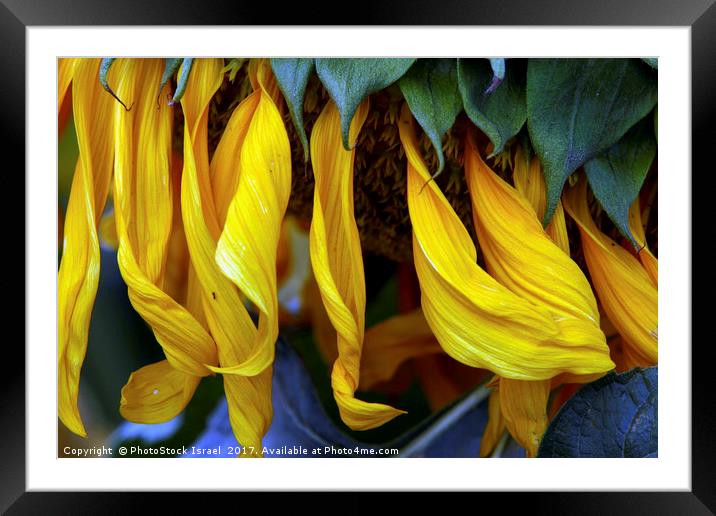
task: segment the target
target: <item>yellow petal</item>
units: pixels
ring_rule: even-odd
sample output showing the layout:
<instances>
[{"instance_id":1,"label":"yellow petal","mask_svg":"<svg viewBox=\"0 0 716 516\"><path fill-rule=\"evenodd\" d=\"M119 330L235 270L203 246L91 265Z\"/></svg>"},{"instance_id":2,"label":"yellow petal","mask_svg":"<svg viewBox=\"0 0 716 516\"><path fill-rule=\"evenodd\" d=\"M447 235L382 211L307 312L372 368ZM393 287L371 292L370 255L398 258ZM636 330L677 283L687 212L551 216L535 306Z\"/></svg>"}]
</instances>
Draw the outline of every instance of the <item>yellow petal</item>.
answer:
<instances>
[{"instance_id":1,"label":"yellow petal","mask_svg":"<svg viewBox=\"0 0 716 516\"><path fill-rule=\"evenodd\" d=\"M630 228L635 239L640 248L638 253L641 263L652 281L654 286L658 288L658 260L651 252L646 244L645 231L645 222L642 221L642 212L638 195L634 202L630 208L629 215Z\"/></svg>"},{"instance_id":2,"label":"yellow petal","mask_svg":"<svg viewBox=\"0 0 716 516\"><path fill-rule=\"evenodd\" d=\"M524 381L501 378L499 387L500 405L505 422L510 433L521 446L525 448L528 457L536 456L541 439L548 425L548 419L546 411L547 403L551 389L549 380L539 381Z\"/></svg>"},{"instance_id":3,"label":"yellow petal","mask_svg":"<svg viewBox=\"0 0 716 516\"><path fill-rule=\"evenodd\" d=\"M146 366L132 373L127 383L121 391L120 412L124 418L135 423L152 424L166 422L177 416L186 406L191 399L200 381L200 377L189 375L172 367L166 359Z\"/></svg>"},{"instance_id":4,"label":"yellow petal","mask_svg":"<svg viewBox=\"0 0 716 516\"><path fill-rule=\"evenodd\" d=\"M391 379L400 365L410 359L422 356L442 353L442 349L435 338L420 309L392 317L372 327L366 332L363 345L360 374L360 390L368 390L376 384Z\"/></svg>"},{"instance_id":5,"label":"yellow petal","mask_svg":"<svg viewBox=\"0 0 716 516\"><path fill-rule=\"evenodd\" d=\"M142 59L121 59L111 68L118 73L114 83L116 94L134 106L128 112L118 103L114 102L116 156L114 202L119 241L118 260L121 273L127 285L130 302L150 326L172 366L190 375L203 376L211 374L204 364L215 364L217 360L216 347L212 338L190 312L164 292L161 286L169 236L172 224L172 197L170 175L171 131L171 108L164 103L156 104L156 86L160 80L163 68L162 60Z\"/></svg>"},{"instance_id":6,"label":"yellow petal","mask_svg":"<svg viewBox=\"0 0 716 516\"><path fill-rule=\"evenodd\" d=\"M195 124L189 118L184 133L184 167L182 177L181 205L187 243L195 273L202 290L204 311L207 323L218 347L219 365L228 367L243 361L250 355L257 332L235 286L220 270L214 258L221 227L216 217L215 196L211 189L209 162L198 160L196 156L206 156L202 148L206 146L209 101L220 84L223 73L221 63L214 60L197 59L194 64L186 93L181 101L184 111L199 118ZM272 417L271 394L271 367L254 377L224 376L224 384L228 402L230 421L236 438L243 446L261 450L261 439L269 427ZM215 173L228 176L236 171L221 168L232 161L226 153L239 151L240 140L235 147L224 142L217 150ZM232 138L236 135L232 131L221 138ZM213 88L201 87L209 83Z\"/></svg>"},{"instance_id":7,"label":"yellow petal","mask_svg":"<svg viewBox=\"0 0 716 516\"><path fill-rule=\"evenodd\" d=\"M240 152L240 173L236 191L229 207L224 228L218 242L215 259L224 274L231 279L255 306L259 311L258 332L255 337L252 355L240 364L214 369L225 374L256 375L266 370L273 362L278 331L278 308L276 258L282 220L286 210L291 186L291 155L288 137L282 118L271 96L263 86L273 80L269 62L263 60L259 66L258 75L260 98L253 115Z\"/></svg>"},{"instance_id":8,"label":"yellow petal","mask_svg":"<svg viewBox=\"0 0 716 516\"><path fill-rule=\"evenodd\" d=\"M515 294L500 284L477 265L475 248L468 233L446 199L430 176L420 153L410 112L404 107L399 125L400 135L408 160L408 205L413 228L414 259L422 293L422 307L427 321L444 350L455 359L467 365L489 369L503 376L520 379L546 379L565 371L584 374L613 367L604 350L573 343L586 336L579 324L557 324L550 311Z\"/></svg>"},{"instance_id":9,"label":"yellow petal","mask_svg":"<svg viewBox=\"0 0 716 516\"><path fill-rule=\"evenodd\" d=\"M489 457L492 453L505 432L505 420L502 414L500 400L500 393L498 389L494 389L489 398L488 405L488 420L480 442L480 457Z\"/></svg>"},{"instance_id":10,"label":"yellow petal","mask_svg":"<svg viewBox=\"0 0 716 516\"><path fill-rule=\"evenodd\" d=\"M599 315L596 300L586 277L577 264L546 235L534 209L520 193L505 182L485 164L475 146L473 138L468 138L465 150L465 167L476 232L490 274L517 295L537 305L543 306L555 315L559 326L559 319L576 319L584 322L585 336L589 335L590 341L571 344L576 347L588 346L604 354L608 354L604 336L599 327Z\"/></svg>"},{"instance_id":11,"label":"yellow petal","mask_svg":"<svg viewBox=\"0 0 716 516\"><path fill-rule=\"evenodd\" d=\"M355 398L354 394L359 384L365 317L365 283L359 233L354 216L353 193L353 164L355 151L346 151L341 144L340 119L338 109L330 100L314 125L311 136L311 154L315 183L313 214L310 233L310 255L314 273L326 311L337 334L338 357L333 367L331 379L334 395L343 421L352 429L363 430L377 427L403 413L385 404L363 402ZM350 140L354 142L368 114L368 104L365 100L356 113L350 127Z\"/></svg>"},{"instance_id":12,"label":"yellow petal","mask_svg":"<svg viewBox=\"0 0 716 516\"><path fill-rule=\"evenodd\" d=\"M587 202L587 183L583 177L575 186L564 193L563 200L566 210L579 226L582 240L582 248L593 283L601 304L607 315L617 329L627 345L632 347L653 365L658 361L658 341L657 336L658 314L658 293L649 276L637 259L598 229L591 216Z\"/></svg>"},{"instance_id":13,"label":"yellow petal","mask_svg":"<svg viewBox=\"0 0 716 516\"><path fill-rule=\"evenodd\" d=\"M97 289L100 265L100 254L97 227L105 205L112 171L113 147L111 138L113 123L112 119L113 101L102 89L98 81L100 59L83 59L77 61L73 76L73 108L79 148L79 157L73 181L64 224L63 254L58 275L58 407L60 420L73 432L79 435L87 436L77 406L80 372L86 351L90 320Z\"/></svg>"},{"instance_id":14,"label":"yellow petal","mask_svg":"<svg viewBox=\"0 0 716 516\"><path fill-rule=\"evenodd\" d=\"M546 206L546 189L541 165L538 156L533 156L528 165L520 147L518 147L515 157L513 180L516 190L523 195L536 212L537 219L541 221L544 217ZM568 237L563 207L560 200L557 205L553 218L547 227L546 232L553 242L568 255L570 254Z\"/></svg>"}]
</instances>

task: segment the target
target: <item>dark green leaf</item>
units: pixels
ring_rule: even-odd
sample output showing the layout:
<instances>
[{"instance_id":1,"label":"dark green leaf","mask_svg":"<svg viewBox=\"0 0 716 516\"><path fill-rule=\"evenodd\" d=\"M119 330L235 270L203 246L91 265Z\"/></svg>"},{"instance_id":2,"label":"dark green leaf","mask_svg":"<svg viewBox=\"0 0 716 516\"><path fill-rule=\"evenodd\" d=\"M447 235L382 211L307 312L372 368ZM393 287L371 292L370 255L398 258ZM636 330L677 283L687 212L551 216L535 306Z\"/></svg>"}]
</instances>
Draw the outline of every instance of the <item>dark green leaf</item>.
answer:
<instances>
[{"instance_id":1,"label":"dark green leaf","mask_svg":"<svg viewBox=\"0 0 716 516\"><path fill-rule=\"evenodd\" d=\"M116 95L108 83L108 73L116 58L103 58L100 63L99 76L99 80L104 89L109 93L128 111L132 108L128 106Z\"/></svg>"},{"instance_id":2,"label":"dark green leaf","mask_svg":"<svg viewBox=\"0 0 716 516\"><path fill-rule=\"evenodd\" d=\"M567 177L586 162L618 141L626 131L653 109L657 99L657 85L649 70L634 59L529 59L527 78L527 99L528 125L532 143L543 164L547 190L547 207L544 222L548 223L552 216Z\"/></svg>"},{"instance_id":3,"label":"dark green leaf","mask_svg":"<svg viewBox=\"0 0 716 516\"><path fill-rule=\"evenodd\" d=\"M171 101L170 100L170 105L175 104L180 101L184 94L185 93L193 63L193 58L184 58L181 67L177 81L177 88Z\"/></svg>"},{"instance_id":4,"label":"dark green leaf","mask_svg":"<svg viewBox=\"0 0 716 516\"><path fill-rule=\"evenodd\" d=\"M399 86L415 118L430 139L438 156L439 163L438 174L444 167L445 160L442 149L442 138L454 122L462 107L462 103L457 86L457 68L455 59L419 59L399 81Z\"/></svg>"},{"instance_id":5,"label":"dark green leaf","mask_svg":"<svg viewBox=\"0 0 716 516\"><path fill-rule=\"evenodd\" d=\"M354 143L349 141L349 130L352 119L358 107L365 97L388 86L402 77L416 59L396 58L323 58L315 60L316 70L321 81L340 111L343 145L348 150Z\"/></svg>"},{"instance_id":6,"label":"dark green leaf","mask_svg":"<svg viewBox=\"0 0 716 516\"><path fill-rule=\"evenodd\" d=\"M307 162L309 158L309 148L303 120L303 107L306 87L314 66L314 61L310 58L272 58L271 63L273 71L287 104L295 127L297 131L304 150L304 161Z\"/></svg>"},{"instance_id":7,"label":"dark green leaf","mask_svg":"<svg viewBox=\"0 0 716 516\"><path fill-rule=\"evenodd\" d=\"M655 69L658 69L658 58L641 58L642 60L650 66Z\"/></svg>"},{"instance_id":8,"label":"dark green leaf","mask_svg":"<svg viewBox=\"0 0 716 516\"><path fill-rule=\"evenodd\" d=\"M502 152L507 141L518 133L526 118L526 110L524 76L520 71L518 66L513 64L505 70L505 78L492 92L488 91L492 83L493 71L487 59L458 59L458 83L465 111L474 124L480 128L490 139L494 146L491 156Z\"/></svg>"},{"instance_id":9,"label":"dark green leaf","mask_svg":"<svg viewBox=\"0 0 716 516\"><path fill-rule=\"evenodd\" d=\"M599 457L603 458L622 457L641 458L658 456L658 391L658 369L654 367L646 369L635 369L622 374L611 373L595 382L585 386L562 407L550 424L541 442L538 457Z\"/></svg>"},{"instance_id":10,"label":"dark green leaf","mask_svg":"<svg viewBox=\"0 0 716 516\"><path fill-rule=\"evenodd\" d=\"M639 192L656 153L656 143L653 138L650 117L646 117L626 133L624 137L602 154L585 163L584 168L595 196L622 234L631 241L634 246L638 246L629 228L629 209Z\"/></svg>"}]
</instances>

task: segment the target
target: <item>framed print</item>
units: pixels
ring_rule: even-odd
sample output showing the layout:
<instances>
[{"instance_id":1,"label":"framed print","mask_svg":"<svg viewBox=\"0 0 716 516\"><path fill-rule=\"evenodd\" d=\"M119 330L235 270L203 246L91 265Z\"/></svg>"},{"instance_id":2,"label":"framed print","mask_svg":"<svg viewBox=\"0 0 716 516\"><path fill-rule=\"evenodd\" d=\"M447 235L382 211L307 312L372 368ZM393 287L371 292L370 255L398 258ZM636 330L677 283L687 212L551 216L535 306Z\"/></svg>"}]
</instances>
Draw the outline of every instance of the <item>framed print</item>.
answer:
<instances>
[{"instance_id":1,"label":"framed print","mask_svg":"<svg viewBox=\"0 0 716 516\"><path fill-rule=\"evenodd\" d=\"M4 395L3 507L21 513L52 505L95 503L81 491L531 491L523 500L538 511L569 512L580 506L627 513L627 507L699 513L713 510L713 448L707 438L713 417L705 351L692 343L692 170L713 142L714 8L706 2L686 4L677 12L632 4L641 14L572 9L537 14L533 5L495 5L486 19L468 7L413 6L411 19L362 13L352 26L252 26L267 14L257 5L238 19L227 6L150 6L59 3L31 6L7 1L2 14L6 83L4 133L9 156L26 149L26 350ZM289 7L272 24L292 15Z\"/></svg>"}]
</instances>

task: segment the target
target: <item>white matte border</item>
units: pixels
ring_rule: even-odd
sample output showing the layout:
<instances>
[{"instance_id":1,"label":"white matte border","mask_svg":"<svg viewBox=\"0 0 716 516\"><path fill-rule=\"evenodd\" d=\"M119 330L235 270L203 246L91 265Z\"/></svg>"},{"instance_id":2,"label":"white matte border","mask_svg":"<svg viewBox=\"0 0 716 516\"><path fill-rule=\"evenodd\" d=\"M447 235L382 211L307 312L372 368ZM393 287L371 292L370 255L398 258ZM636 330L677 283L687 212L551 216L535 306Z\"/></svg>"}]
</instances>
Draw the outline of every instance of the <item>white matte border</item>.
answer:
<instances>
[{"instance_id":1,"label":"white matte border","mask_svg":"<svg viewBox=\"0 0 716 516\"><path fill-rule=\"evenodd\" d=\"M691 33L688 27L606 28L464 27L408 28L106 27L27 27L27 253L26 442L28 490L256 490L267 489L298 490L427 490L691 490L691 255L691 115ZM283 459L261 460L209 459L106 459L82 460L57 458L56 342L57 206L56 58L62 56L372 56L587 57L659 57L659 207L663 209L659 227L660 275L659 457L655 459L396 459Z\"/></svg>"}]
</instances>

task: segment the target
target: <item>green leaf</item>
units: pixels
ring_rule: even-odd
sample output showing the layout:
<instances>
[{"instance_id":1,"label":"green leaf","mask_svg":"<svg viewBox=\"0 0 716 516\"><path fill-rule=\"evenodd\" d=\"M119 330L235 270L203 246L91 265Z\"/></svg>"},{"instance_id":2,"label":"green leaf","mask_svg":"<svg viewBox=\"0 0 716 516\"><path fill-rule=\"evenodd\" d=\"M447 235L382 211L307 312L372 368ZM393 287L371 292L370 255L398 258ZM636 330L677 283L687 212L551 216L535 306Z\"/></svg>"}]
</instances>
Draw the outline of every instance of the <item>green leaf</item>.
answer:
<instances>
[{"instance_id":1,"label":"green leaf","mask_svg":"<svg viewBox=\"0 0 716 516\"><path fill-rule=\"evenodd\" d=\"M131 106L129 107L117 96L109 85L107 76L111 67L116 59L117 58L103 58L100 63L99 75L99 79L100 83L105 90L113 96L125 109L127 111L131 110Z\"/></svg>"},{"instance_id":2,"label":"green leaf","mask_svg":"<svg viewBox=\"0 0 716 516\"><path fill-rule=\"evenodd\" d=\"M438 174L444 168L445 160L442 148L442 139L447 131L453 124L462 107L462 103L457 86L457 68L455 59L419 59L399 81L399 86L415 118L428 136L438 156L439 163Z\"/></svg>"},{"instance_id":3,"label":"green leaf","mask_svg":"<svg viewBox=\"0 0 716 516\"><path fill-rule=\"evenodd\" d=\"M584 168L595 196L619 230L638 250L638 245L629 229L629 209L639 192L656 153L656 143L652 134L650 117L645 117L642 121L629 130L624 137L602 154L584 164Z\"/></svg>"},{"instance_id":4,"label":"green leaf","mask_svg":"<svg viewBox=\"0 0 716 516\"><path fill-rule=\"evenodd\" d=\"M502 152L507 141L518 133L526 118L526 109L524 76L516 65L511 64L509 68L505 70L505 78L492 92L488 91L492 85L493 71L487 59L458 59L458 84L465 110L472 122L484 132L490 139L494 147L491 156Z\"/></svg>"},{"instance_id":5,"label":"green leaf","mask_svg":"<svg viewBox=\"0 0 716 516\"><path fill-rule=\"evenodd\" d=\"M658 58L641 58L642 62L643 61L650 66L655 69L658 69Z\"/></svg>"},{"instance_id":6,"label":"green leaf","mask_svg":"<svg viewBox=\"0 0 716 516\"><path fill-rule=\"evenodd\" d=\"M601 458L624 457L637 458L658 457L658 367L644 369L637 368L622 374L610 373L604 377L584 387L565 403L551 422L542 440L537 457L581 457Z\"/></svg>"},{"instance_id":7,"label":"green leaf","mask_svg":"<svg viewBox=\"0 0 716 516\"><path fill-rule=\"evenodd\" d=\"M193 58L184 58L182 62L177 81L177 88L172 99L169 104L173 105L179 102L185 93L193 63Z\"/></svg>"},{"instance_id":8,"label":"green leaf","mask_svg":"<svg viewBox=\"0 0 716 516\"><path fill-rule=\"evenodd\" d=\"M490 84L486 90L486 93L492 93L501 83L504 79L505 75L505 67L506 67L504 58L490 58L489 60L493 72L493 76Z\"/></svg>"},{"instance_id":9,"label":"green leaf","mask_svg":"<svg viewBox=\"0 0 716 516\"><path fill-rule=\"evenodd\" d=\"M567 177L586 162L618 141L628 129L652 110L657 100L657 84L652 74L635 59L529 59L527 76L527 104L529 133L536 152L543 163L547 190L547 206L544 223L548 223L552 216Z\"/></svg>"},{"instance_id":10,"label":"green leaf","mask_svg":"<svg viewBox=\"0 0 716 516\"><path fill-rule=\"evenodd\" d=\"M316 71L321 81L340 111L343 146L349 150L353 143L349 143L349 130L351 121L358 107L365 97L388 86L402 77L416 60L411 58L324 58L315 60Z\"/></svg>"},{"instance_id":11,"label":"green leaf","mask_svg":"<svg viewBox=\"0 0 716 516\"><path fill-rule=\"evenodd\" d=\"M165 69L162 76L160 83L159 89L157 95L157 103L158 103L161 92L172 76L175 74L183 60L182 58L165 58Z\"/></svg>"},{"instance_id":12,"label":"green leaf","mask_svg":"<svg viewBox=\"0 0 716 516\"><path fill-rule=\"evenodd\" d=\"M309 146L303 120L303 107L306 87L314 66L314 61L310 58L272 58L271 63L273 71L287 104L295 127L297 131L304 150L304 161L308 163L309 155Z\"/></svg>"}]
</instances>

